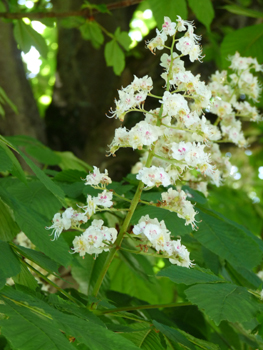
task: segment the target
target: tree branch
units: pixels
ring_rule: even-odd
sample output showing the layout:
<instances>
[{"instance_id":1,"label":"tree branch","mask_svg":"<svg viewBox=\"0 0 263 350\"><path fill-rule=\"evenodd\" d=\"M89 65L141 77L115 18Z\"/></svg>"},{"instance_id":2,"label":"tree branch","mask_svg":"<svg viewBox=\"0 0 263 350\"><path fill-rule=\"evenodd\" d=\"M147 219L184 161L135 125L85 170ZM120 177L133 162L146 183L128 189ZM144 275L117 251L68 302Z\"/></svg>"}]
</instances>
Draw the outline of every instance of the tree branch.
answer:
<instances>
[{"instance_id":1,"label":"tree branch","mask_svg":"<svg viewBox=\"0 0 263 350\"><path fill-rule=\"evenodd\" d=\"M11 19L17 19L28 18L32 20L35 20L43 18L62 18L80 16L86 18L90 18L99 13L100 13L97 9L93 9L85 8L84 9L75 11L61 12L26 12L16 13L4 12L0 12L0 18ZM123 1L112 3L108 5L107 6L108 11L113 10L120 8L128 7L139 3L143 1L144 0L123 0Z\"/></svg>"}]
</instances>

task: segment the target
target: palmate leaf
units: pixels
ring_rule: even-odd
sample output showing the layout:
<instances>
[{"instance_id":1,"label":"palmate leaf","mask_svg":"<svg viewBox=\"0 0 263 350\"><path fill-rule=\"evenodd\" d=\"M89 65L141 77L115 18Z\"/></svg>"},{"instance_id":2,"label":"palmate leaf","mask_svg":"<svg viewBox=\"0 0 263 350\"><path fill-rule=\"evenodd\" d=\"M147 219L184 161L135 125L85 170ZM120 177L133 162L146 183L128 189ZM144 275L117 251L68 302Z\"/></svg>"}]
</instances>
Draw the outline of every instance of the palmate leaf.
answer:
<instances>
[{"instance_id":1,"label":"palmate leaf","mask_svg":"<svg viewBox=\"0 0 263 350\"><path fill-rule=\"evenodd\" d=\"M234 223L227 219L224 219L222 215L220 216L216 213L203 208L199 210L199 218L202 221L199 225L199 229L194 233L194 237L207 248L224 259L228 260L231 265L244 267L249 269L259 264L262 258L262 251L260 246L254 238L252 234L248 234L246 229L242 229L242 226Z\"/></svg>"},{"instance_id":2,"label":"palmate leaf","mask_svg":"<svg viewBox=\"0 0 263 350\"><path fill-rule=\"evenodd\" d=\"M221 284L200 284L189 287L185 292L186 295L189 301L196 305L218 325L219 325L222 320L226 320L230 322L239 322L241 323L252 320L260 310L260 304L256 302L252 295L247 292L246 288L240 287L236 285L227 283Z\"/></svg>"},{"instance_id":3,"label":"palmate leaf","mask_svg":"<svg viewBox=\"0 0 263 350\"><path fill-rule=\"evenodd\" d=\"M199 267L195 267L190 269L184 267L173 265L170 266L160 271L157 275L159 276L163 276L167 277L172 281L176 283L181 284L189 285L203 283L222 283L226 282L226 281L219 277L215 275L209 270L204 269Z\"/></svg>"},{"instance_id":4,"label":"palmate leaf","mask_svg":"<svg viewBox=\"0 0 263 350\"><path fill-rule=\"evenodd\" d=\"M88 344L89 350L138 350L138 347L128 340L118 335L95 323L58 311L43 301L33 296L9 287L5 287L0 293L1 300L5 303L0 303L0 312L9 316L9 318L0 320L1 331L11 343L14 347L23 350L34 350L40 348L43 350L72 350L72 344L67 340L66 336L75 338L75 343Z\"/></svg>"}]
</instances>

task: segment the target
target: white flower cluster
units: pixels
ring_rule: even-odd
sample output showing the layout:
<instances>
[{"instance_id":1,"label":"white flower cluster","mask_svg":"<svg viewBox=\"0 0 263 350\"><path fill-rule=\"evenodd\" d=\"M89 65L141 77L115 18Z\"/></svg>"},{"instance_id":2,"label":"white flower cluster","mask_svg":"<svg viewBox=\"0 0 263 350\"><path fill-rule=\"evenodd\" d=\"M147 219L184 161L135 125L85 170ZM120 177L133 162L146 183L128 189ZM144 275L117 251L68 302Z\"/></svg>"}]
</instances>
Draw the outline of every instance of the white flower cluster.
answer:
<instances>
[{"instance_id":1,"label":"white flower cluster","mask_svg":"<svg viewBox=\"0 0 263 350\"><path fill-rule=\"evenodd\" d=\"M67 230L71 228L72 227L79 227L81 223L86 223L88 219L86 215L84 213L80 213L72 208L73 207L68 207L62 214L60 213L56 213L52 219L53 223L50 227L46 227L46 229L53 229L52 233L50 234L54 234L54 239L52 240L58 239L63 230Z\"/></svg>"},{"instance_id":2,"label":"white flower cluster","mask_svg":"<svg viewBox=\"0 0 263 350\"><path fill-rule=\"evenodd\" d=\"M86 176L86 180L85 185L97 186L101 184L102 185L104 186L109 184L113 182L112 181L108 175L108 172L106 168L104 173L100 173L100 171L95 165L93 168L93 172Z\"/></svg>"},{"instance_id":3,"label":"white flower cluster","mask_svg":"<svg viewBox=\"0 0 263 350\"><path fill-rule=\"evenodd\" d=\"M141 105L145 100L148 94L153 88L153 83L151 78L147 76L140 78L134 76L133 82L125 88L118 91L119 96L119 100L115 100L116 106L116 110L114 111L111 110L110 113L113 115L110 117L115 117L120 119L120 121L123 121L126 113L136 107Z\"/></svg>"},{"instance_id":4,"label":"white flower cluster","mask_svg":"<svg viewBox=\"0 0 263 350\"><path fill-rule=\"evenodd\" d=\"M141 218L136 226L134 226L133 231L134 234L141 237L144 241L146 239L149 243L149 245L158 251L163 253L164 257L169 258L170 262L177 265L187 267L189 268L193 265L190 259L189 253L185 246L181 244L181 240L171 240L170 236L171 232L167 229L164 221L159 222L156 218L152 219L147 215L142 217Z\"/></svg>"},{"instance_id":5,"label":"white flower cluster","mask_svg":"<svg viewBox=\"0 0 263 350\"><path fill-rule=\"evenodd\" d=\"M182 190L178 191L171 188L169 188L167 192L163 192L161 196L162 196L162 202L161 207L163 206L167 208L168 210L177 212L178 217L181 218L185 219L186 221L185 225L191 224L192 228L195 229L196 227L196 223L195 216L198 212L195 212L194 208L191 202L186 199L187 198L187 194Z\"/></svg>"},{"instance_id":6,"label":"white flower cluster","mask_svg":"<svg viewBox=\"0 0 263 350\"><path fill-rule=\"evenodd\" d=\"M117 230L114 228L109 228L103 225L103 220L93 220L91 226L84 231L80 236L76 236L73 242L73 251L80 254L80 256L84 256L86 253L91 255L93 254L97 255L104 251L109 251L109 245L114 243L117 237Z\"/></svg>"},{"instance_id":7,"label":"white flower cluster","mask_svg":"<svg viewBox=\"0 0 263 350\"><path fill-rule=\"evenodd\" d=\"M75 210L71 207L67 208L63 213L56 213L53 218L53 225L45 229L53 229L52 234L54 234L54 240L59 237L63 230L67 230L71 228L75 228L79 229L81 224L87 223L88 219L94 214L98 208L110 208L113 204L112 200L113 194L105 189L95 197L88 195L87 198L87 206L79 206L84 210L84 214ZM79 253L82 257L86 254L84 253L97 255L103 251L108 250L107 246L115 242L117 236L117 232L115 228L110 228L103 226L103 220L94 220L88 229L84 230L83 234L74 238L73 243L73 251ZM101 189L112 182L106 169L104 173L100 173L100 170L94 166L93 171L85 177L85 185L89 185Z\"/></svg>"},{"instance_id":8,"label":"white flower cluster","mask_svg":"<svg viewBox=\"0 0 263 350\"><path fill-rule=\"evenodd\" d=\"M239 101L240 97L247 97L257 101L262 90L257 77L250 72L253 68L256 72L263 71L263 66L258 64L256 59L249 57L240 57L240 53L237 53L230 58L231 64L229 68L233 69L236 72L228 75L227 71L217 72L211 77L211 81L208 86L209 86L212 93L215 98L211 104L211 112L215 114L220 118L222 134L225 139L238 145L239 146L246 146L247 142L244 137L242 129L242 124L240 120L235 117L245 118L251 121L258 121L262 120L262 117L255 106L251 105L248 101Z\"/></svg>"},{"instance_id":9,"label":"white flower cluster","mask_svg":"<svg viewBox=\"0 0 263 350\"><path fill-rule=\"evenodd\" d=\"M110 192L106 190L99 194L98 195L97 197L93 197L89 195L87 197L87 206L82 206L81 208L86 212L83 214L88 215L89 218L94 214L96 213L96 209L100 206L104 208L110 208L113 204L112 199L113 195L112 192Z\"/></svg>"}]
</instances>

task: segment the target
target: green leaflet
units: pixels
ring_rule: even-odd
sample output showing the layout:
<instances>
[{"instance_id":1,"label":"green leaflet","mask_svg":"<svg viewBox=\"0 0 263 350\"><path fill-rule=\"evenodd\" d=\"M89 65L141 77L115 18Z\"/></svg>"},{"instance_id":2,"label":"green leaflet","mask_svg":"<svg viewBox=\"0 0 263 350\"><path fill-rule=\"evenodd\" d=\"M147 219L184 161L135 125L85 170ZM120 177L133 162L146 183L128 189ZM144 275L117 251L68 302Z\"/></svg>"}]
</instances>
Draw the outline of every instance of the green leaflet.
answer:
<instances>
[{"instance_id":1,"label":"green leaflet","mask_svg":"<svg viewBox=\"0 0 263 350\"><path fill-rule=\"evenodd\" d=\"M188 14L186 1L184 0L149 0L149 3L158 27L161 27L164 22L164 16L169 16L172 21L174 21L177 19L177 15L180 15L183 19L187 19Z\"/></svg>"},{"instance_id":2,"label":"green leaflet","mask_svg":"<svg viewBox=\"0 0 263 350\"><path fill-rule=\"evenodd\" d=\"M48 48L44 38L29 25L25 24L23 20L17 20L14 27L14 35L17 42L21 50L25 52L25 53L29 52L31 46L34 46L44 58L48 58L47 57Z\"/></svg>"},{"instance_id":3,"label":"green leaflet","mask_svg":"<svg viewBox=\"0 0 263 350\"><path fill-rule=\"evenodd\" d=\"M9 171L11 170L13 166L12 162L5 149L6 148L2 146L1 148L0 146L0 172ZM1 142L0 144L1 146Z\"/></svg>"},{"instance_id":4,"label":"green leaflet","mask_svg":"<svg viewBox=\"0 0 263 350\"><path fill-rule=\"evenodd\" d=\"M153 321L154 326L166 336L172 343L179 344L185 349L195 350L195 348L187 338L177 330L168 326L162 324L156 321Z\"/></svg>"},{"instance_id":5,"label":"green leaflet","mask_svg":"<svg viewBox=\"0 0 263 350\"><path fill-rule=\"evenodd\" d=\"M226 5L221 8L223 8L232 13L239 15L256 18L263 18L263 12L257 11L251 9L245 8L234 4L232 5Z\"/></svg>"},{"instance_id":6,"label":"green leaflet","mask_svg":"<svg viewBox=\"0 0 263 350\"><path fill-rule=\"evenodd\" d=\"M10 208L0 199L0 223L1 221L0 230L0 238L1 240L6 241L12 240L19 231L19 228L14 219Z\"/></svg>"},{"instance_id":7,"label":"green leaflet","mask_svg":"<svg viewBox=\"0 0 263 350\"><path fill-rule=\"evenodd\" d=\"M38 283L31 273L27 266L23 263L21 263L21 270L19 274L17 276L13 277L14 282L27 287L34 290L37 288L38 284Z\"/></svg>"},{"instance_id":8,"label":"green leaflet","mask_svg":"<svg viewBox=\"0 0 263 350\"><path fill-rule=\"evenodd\" d=\"M55 273L54 272L58 273L58 264L53 260L48 257L41 252L31 249L16 245L14 245L14 249L18 251L22 256L30 260L38 265L47 271L51 273Z\"/></svg>"},{"instance_id":9,"label":"green leaflet","mask_svg":"<svg viewBox=\"0 0 263 350\"><path fill-rule=\"evenodd\" d=\"M90 295L92 292L98 276L102 269L104 265L105 260L107 256L106 252L99 255L95 260L93 256L87 254L83 260L80 256L75 256L74 263L72 267L72 275L79 285L80 291L85 294ZM103 280L102 287L100 292L103 292L103 289L107 288L109 284L109 281L107 277Z\"/></svg>"},{"instance_id":10,"label":"green leaflet","mask_svg":"<svg viewBox=\"0 0 263 350\"><path fill-rule=\"evenodd\" d=\"M118 27L115 32L114 35L116 39L122 46L127 52L128 50L130 45L132 41L127 32L123 31L121 33L121 31L120 27Z\"/></svg>"},{"instance_id":11,"label":"green leaflet","mask_svg":"<svg viewBox=\"0 0 263 350\"><path fill-rule=\"evenodd\" d=\"M246 289L232 284L225 283L223 284L200 284L189 287L185 292L186 295L189 301L196 305L218 325L219 325L222 320L226 320L230 322L244 322L249 321L254 318L259 311L260 307L260 304L256 302L252 295L248 293Z\"/></svg>"},{"instance_id":12,"label":"green leaflet","mask_svg":"<svg viewBox=\"0 0 263 350\"><path fill-rule=\"evenodd\" d=\"M213 7L211 0L197 0L199 1L193 0L188 0L188 3L191 8L199 21L205 25L209 31L210 25L215 15Z\"/></svg>"},{"instance_id":13,"label":"green leaflet","mask_svg":"<svg viewBox=\"0 0 263 350\"><path fill-rule=\"evenodd\" d=\"M64 199L65 195L61 188L56 185L39 167L35 165L33 161L20 151L21 152L19 152L22 157L30 167L37 177L50 192L55 195L60 202L64 205Z\"/></svg>"},{"instance_id":14,"label":"green leaflet","mask_svg":"<svg viewBox=\"0 0 263 350\"><path fill-rule=\"evenodd\" d=\"M117 39L113 39L105 45L105 49L104 52L105 58L107 65L113 67L114 72L116 75L120 75L123 70L125 66L125 56L122 50L116 40Z\"/></svg>"},{"instance_id":15,"label":"green leaflet","mask_svg":"<svg viewBox=\"0 0 263 350\"><path fill-rule=\"evenodd\" d=\"M13 209L15 219L20 228L37 247L48 256L64 266L66 266L70 263L71 259L71 255L68 251L68 246L65 242L61 236L57 241L51 242L50 232L45 229L46 225L47 226L52 224L40 214L33 209L20 202L15 198L10 195L4 188L0 188L0 195L5 202Z\"/></svg>"},{"instance_id":16,"label":"green leaflet","mask_svg":"<svg viewBox=\"0 0 263 350\"><path fill-rule=\"evenodd\" d=\"M42 182L37 180L29 182L27 186L22 183L17 183L12 186L8 188L8 192L18 200L19 202L23 203L30 208L40 213L44 216L49 220L53 219L54 214L60 210L62 205L58 199L46 188Z\"/></svg>"},{"instance_id":17,"label":"green leaflet","mask_svg":"<svg viewBox=\"0 0 263 350\"><path fill-rule=\"evenodd\" d=\"M92 20L88 20L79 28L81 32L83 38L87 40L90 40L93 46L97 49L101 46L104 40L104 37L101 29L99 25L96 21Z\"/></svg>"},{"instance_id":18,"label":"green leaflet","mask_svg":"<svg viewBox=\"0 0 263 350\"><path fill-rule=\"evenodd\" d=\"M249 26L232 32L226 35L221 45L221 54L223 59L222 62L223 68L227 68L229 66L229 62L227 59L230 55L234 55L238 51L241 56L251 56L257 58L258 62L263 62L263 53L262 49L263 43L263 24L259 24L257 25Z\"/></svg>"},{"instance_id":19,"label":"green leaflet","mask_svg":"<svg viewBox=\"0 0 263 350\"><path fill-rule=\"evenodd\" d=\"M189 269L184 267L173 265L170 266L160 271L157 275L159 276L163 276L167 277L172 281L179 284L181 283L187 285L197 284L201 283L222 283L227 282L222 279L223 278L218 277L215 275L209 270L204 269L199 267L189 268Z\"/></svg>"},{"instance_id":20,"label":"green leaflet","mask_svg":"<svg viewBox=\"0 0 263 350\"><path fill-rule=\"evenodd\" d=\"M125 333L126 332L122 333L123 337L130 340L132 342L140 348L146 350L163 350L163 347L161 343L159 335L154 331L154 329L149 326L147 328L146 326L141 324L142 323L135 323L130 325L131 328L138 331L134 333L129 332ZM141 329L144 327L143 331Z\"/></svg>"},{"instance_id":21,"label":"green leaflet","mask_svg":"<svg viewBox=\"0 0 263 350\"><path fill-rule=\"evenodd\" d=\"M1 264L0 269L0 288L1 288L5 285L6 281L7 278L15 276L21 271L21 266L18 258L13 251L8 243L3 241L0 241L0 255L3 263L5 264Z\"/></svg>"},{"instance_id":22,"label":"green leaflet","mask_svg":"<svg viewBox=\"0 0 263 350\"><path fill-rule=\"evenodd\" d=\"M11 167L10 171L13 176L15 176L21 180L22 182L27 183L26 177L24 172L20 164L17 159L13 153L7 146L7 145L13 149L13 150L17 150L11 144L3 138L1 136L0 143L0 148L3 149L6 154L9 158L12 163L12 167Z\"/></svg>"}]
</instances>

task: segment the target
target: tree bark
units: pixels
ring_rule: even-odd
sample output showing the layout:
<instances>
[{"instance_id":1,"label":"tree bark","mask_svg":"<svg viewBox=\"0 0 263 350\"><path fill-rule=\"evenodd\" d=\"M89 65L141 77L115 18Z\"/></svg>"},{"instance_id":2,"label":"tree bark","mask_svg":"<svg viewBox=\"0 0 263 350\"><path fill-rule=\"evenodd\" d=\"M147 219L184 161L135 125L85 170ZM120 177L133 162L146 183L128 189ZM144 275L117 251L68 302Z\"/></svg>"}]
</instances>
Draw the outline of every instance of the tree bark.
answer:
<instances>
[{"instance_id":1,"label":"tree bark","mask_svg":"<svg viewBox=\"0 0 263 350\"><path fill-rule=\"evenodd\" d=\"M4 104L5 114L5 118L0 118L0 134L8 136L17 135L26 135L34 137L43 142L46 140L44 123L42 119L40 118L37 106L29 83L26 77L20 50L18 50L16 42L13 35L13 27L12 23L5 23L0 20L0 45L2 54L0 56L0 85L4 90L8 96L16 106L18 110L17 114L8 106Z\"/></svg>"},{"instance_id":2,"label":"tree bark","mask_svg":"<svg viewBox=\"0 0 263 350\"><path fill-rule=\"evenodd\" d=\"M59 46L57 60L57 74L52 103L47 111L46 116L49 143L52 148L59 150L69 150L92 165L100 165L108 162L109 158L105 158L105 154L114 134L115 127L120 123L105 116L111 106L115 107L114 98L118 96L117 89L126 84L125 80L127 75L128 84L132 78L128 71L124 72L120 78L115 75L111 67L107 67L104 56L104 45L99 49L95 49L89 41L83 39L79 30L64 28L58 20L58 42ZM128 30L129 18L124 9L120 10L115 10L113 15L101 14L96 16L96 20L113 33L119 25L122 30ZM53 0L54 11L66 11L79 9L82 4L82 0ZM106 0L95 3L105 3ZM115 162L111 158L110 163Z\"/></svg>"}]
</instances>

